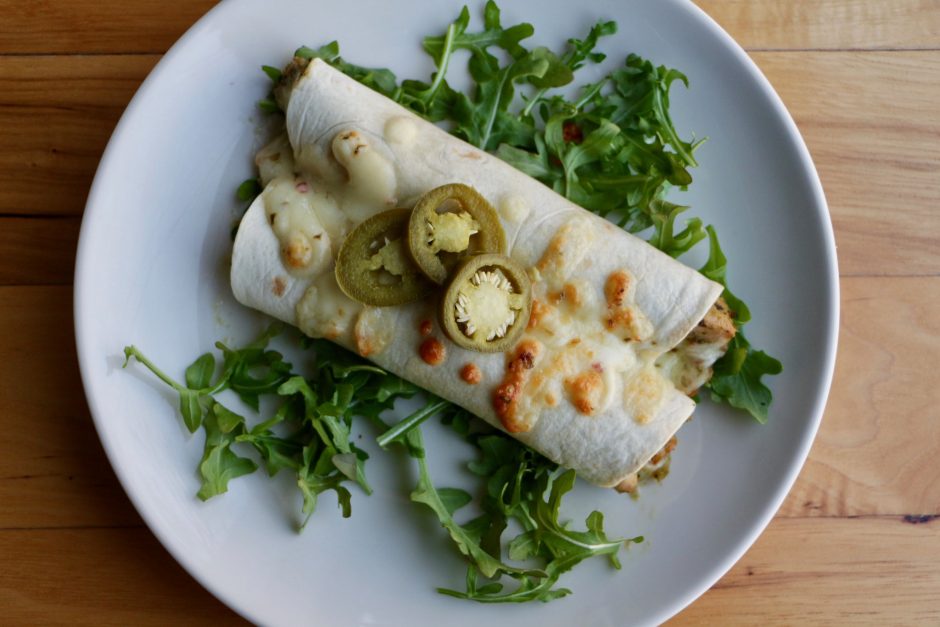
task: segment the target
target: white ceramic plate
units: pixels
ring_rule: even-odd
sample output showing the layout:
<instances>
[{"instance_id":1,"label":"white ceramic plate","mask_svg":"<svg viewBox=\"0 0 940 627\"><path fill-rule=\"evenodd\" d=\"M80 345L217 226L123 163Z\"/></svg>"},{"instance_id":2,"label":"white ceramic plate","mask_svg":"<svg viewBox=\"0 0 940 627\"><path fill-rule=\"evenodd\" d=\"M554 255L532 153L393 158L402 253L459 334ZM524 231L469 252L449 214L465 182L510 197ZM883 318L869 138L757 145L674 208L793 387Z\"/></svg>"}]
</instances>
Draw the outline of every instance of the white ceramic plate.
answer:
<instances>
[{"instance_id":1,"label":"white ceramic plate","mask_svg":"<svg viewBox=\"0 0 940 627\"><path fill-rule=\"evenodd\" d=\"M82 225L75 286L76 335L86 394L105 450L131 500L162 543L198 581L239 613L261 624L380 625L498 624L503 625L599 625L654 623L673 615L712 585L748 548L776 511L803 463L820 420L830 382L837 336L838 282L832 230L820 184L798 130L768 83L738 46L694 5L677 0L587 1L503 2L504 23L532 21L538 42L558 46L569 36L582 36L598 18L616 18L621 31L603 42L611 66L632 51L688 73L693 87L673 89L673 116L684 134L708 135L691 190L680 199L719 230L729 260L732 288L749 302L755 318L748 328L752 342L782 359L786 372L771 381L776 398L770 423L762 427L738 412L704 403L682 432L671 475L662 485L645 488L638 502L583 484L572 495L566 515L580 520L594 504L605 512L611 535L645 535L648 541L623 553L624 570L612 571L602 559L587 563L561 580L575 595L546 605L482 606L437 595L434 586L461 587L465 569L433 520L407 501L414 473L400 457L377 453L369 463L375 496L354 495L352 519L344 520L327 496L303 536L294 532L300 504L288 477L270 480L260 472L233 482L229 494L204 504L195 498L202 438L188 436L175 413L173 397L139 367L120 370L122 347L132 342L175 375L220 337L243 342L264 324L263 318L235 304L226 281L235 185L251 174L251 155L262 139L255 102L269 89L259 65L284 63L295 46L340 40L345 57L359 63L392 67L400 77L427 77L432 67L418 46L423 35L440 32L458 13L459 3L295 0L228 0L200 20L161 61L127 108L100 164ZM458 468L469 452L451 433L429 426L427 437L437 478L444 485L458 481ZM471 8L478 21L483 3Z\"/></svg>"}]
</instances>

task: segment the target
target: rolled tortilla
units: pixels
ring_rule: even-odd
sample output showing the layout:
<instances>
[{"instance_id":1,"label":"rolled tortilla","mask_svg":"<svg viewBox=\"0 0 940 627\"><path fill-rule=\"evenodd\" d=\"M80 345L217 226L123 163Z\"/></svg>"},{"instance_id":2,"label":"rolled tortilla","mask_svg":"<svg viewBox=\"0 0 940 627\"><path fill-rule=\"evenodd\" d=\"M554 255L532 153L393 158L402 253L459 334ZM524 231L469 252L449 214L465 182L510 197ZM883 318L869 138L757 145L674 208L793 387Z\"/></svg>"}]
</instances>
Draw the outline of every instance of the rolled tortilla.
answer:
<instances>
[{"instance_id":1,"label":"rolled tortilla","mask_svg":"<svg viewBox=\"0 0 940 627\"><path fill-rule=\"evenodd\" d=\"M420 195L439 185L458 182L474 187L498 209L513 259L533 271L534 316L519 346L506 354L487 354L460 349L442 334L435 319L436 294L429 294L428 301L387 308L364 307L347 299L337 287L331 263L310 275L286 267L271 211L277 182L271 182L243 217L234 246L231 280L235 297L242 303L298 327L308 335L326 337L443 398L453 401L548 457L597 485L612 486L644 465L691 415L695 404L658 371L653 362L687 336L720 295L722 287L606 221L586 211L498 159L454 137L317 59L308 64L291 92L286 118L298 193L320 193L322 198L342 198L334 203L348 219L345 225L330 224L321 206L316 212L334 258L344 234L361 219L391 206L411 206ZM349 163L337 138L353 135L379 165L362 173ZM430 335L444 343L444 363L429 365L418 354L430 321ZM508 382L518 387L512 420L494 408L494 391ZM525 375L511 382L512 359L528 359ZM459 374L470 363L482 375L478 384L467 383ZM366 174L370 185L350 190Z\"/></svg>"}]
</instances>

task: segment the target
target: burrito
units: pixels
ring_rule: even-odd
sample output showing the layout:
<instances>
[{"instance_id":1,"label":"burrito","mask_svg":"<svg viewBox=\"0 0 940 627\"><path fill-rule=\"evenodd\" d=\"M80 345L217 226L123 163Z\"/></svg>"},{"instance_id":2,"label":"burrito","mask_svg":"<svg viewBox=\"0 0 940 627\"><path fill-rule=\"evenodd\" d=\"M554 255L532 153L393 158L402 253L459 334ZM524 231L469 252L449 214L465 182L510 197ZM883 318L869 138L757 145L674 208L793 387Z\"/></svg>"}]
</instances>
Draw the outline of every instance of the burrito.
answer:
<instances>
[{"instance_id":1,"label":"burrito","mask_svg":"<svg viewBox=\"0 0 940 627\"><path fill-rule=\"evenodd\" d=\"M601 218L581 208L497 158L466 143L318 60L294 60L275 93L286 113L286 132L261 150L256 159L264 189L243 217L235 239L231 271L232 291L239 302L295 326L311 337L328 339L472 413L594 484L614 487L649 461L691 415L695 404L688 394L704 381L734 329L720 302L721 286ZM506 256L526 274L525 321L517 310L500 327L500 300L457 301L454 312L468 334L475 319L495 337L511 325L518 333L511 344L496 352L475 350L442 329L443 288L428 279L416 284L420 296L405 304L379 306L363 302L337 281L337 260L345 242L380 217L400 211L405 216L431 192L444 186L469 187L492 207L497 224L487 227L465 213L447 214L447 223L466 239L487 228L501 230ZM497 272L477 272L472 278L475 290L498 296L500 288L512 293L511 281ZM387 238L372 260L391 259L398 241Z\"/></svg>"}]
</instances>

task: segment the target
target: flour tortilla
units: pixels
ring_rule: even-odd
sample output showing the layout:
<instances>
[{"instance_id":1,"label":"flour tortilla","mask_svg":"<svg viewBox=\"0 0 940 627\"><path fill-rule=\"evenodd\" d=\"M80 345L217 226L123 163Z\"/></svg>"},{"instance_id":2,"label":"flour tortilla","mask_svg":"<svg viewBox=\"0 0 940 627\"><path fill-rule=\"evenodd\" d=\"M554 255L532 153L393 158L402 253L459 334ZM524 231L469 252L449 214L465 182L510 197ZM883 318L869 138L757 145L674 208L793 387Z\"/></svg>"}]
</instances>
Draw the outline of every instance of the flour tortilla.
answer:
<instances>
[{"instance_id":1,"label":"flour tortilla","mask_svg":"<svg viewBox=\"0 0 940 627\"><path fill-rule=\"evenodd\" d=\"M575 255L566 260L565 274L593 282L600 291L607 276L625 268L634 278L633 304L652 323L652 334L637 358L635 345L623 342L611 349L634 364L623 381L618 380L615 398L605 410L590 416L579 413L568 400L543 407L531 431L512 435L562 466L575 469L584 480L611 487L643 466L692 414L694 403L651 367L656 357L678 344L702 318L721 293L720 286L640 240L579 207L500 160L461 141L317 59L312 61L294 86L286 113L287 132L299 167L316 168L320 177L335 177L339 166L330 154L330 143L339 130L355 129L367 136L396 166L399 205L406 206L423 193L442 184L458 182L472 186L496 206L523 202L524 211L502 214L511 256L527 268L536 264L560 229L571 226ZM492 406L492 392L505 375L507 355L467 352L445 339L435 326L435 336L443 338L447 356L444 364L429 366L420 359L417 348L423 339L418 329L423 319L435 320L433 295L428 302L378 310L370 308L372 327L385 329L389 343L382 352L368 356L374 363L440 396L461 405L497 428L502 428ZM302 326L295 309L311 282L288 274L282 262L278 240L267 222L263 199L259 196L241 221L234 247L231 278L234 295L242 303L295 326ZM629 377L647 376L660 390L651 411ZM459 378L458 371L467 363L474 363L482 373L482 383L470 386ZM355 343L347 333L334 341L354 351ZM562 349L547 344L545 358ZM408 132L387 133L390 123Z\"/></svg>"}]
</instances>

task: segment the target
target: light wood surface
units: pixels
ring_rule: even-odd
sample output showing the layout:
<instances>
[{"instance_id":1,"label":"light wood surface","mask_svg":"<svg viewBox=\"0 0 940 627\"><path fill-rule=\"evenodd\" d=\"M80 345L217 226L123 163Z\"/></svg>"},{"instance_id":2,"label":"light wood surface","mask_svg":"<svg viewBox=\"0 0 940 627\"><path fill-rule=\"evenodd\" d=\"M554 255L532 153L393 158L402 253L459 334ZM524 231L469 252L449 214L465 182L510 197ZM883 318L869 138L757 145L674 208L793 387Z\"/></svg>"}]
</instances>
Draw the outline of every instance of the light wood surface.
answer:
<instances>
[{"instance_id":1,"label":"light wood surface","mask_svg":"<svg viewBox=\"0 0 940 627\"><path fill-rule=\"evenodd\" d=\"M833 215L842 277L842 324L835 380L823 424L804 470L779 513L755 545L717 585L673 620L672 624L940 624L940 517L940 471L940 181L940 0L701 0L699 4L749 50L789 107L816 161ZM0 0L0 307L0 607L0 624L208 624L238 619L192 580L157 543L128 502L105 458L91 424L78 377L71 319L72 260L84 201L101 151L128 100L162 53L212 2L141 0L102 3L86 0L27 3Z\"/></svg>"}]
</instances>

